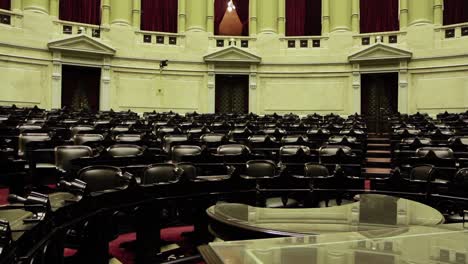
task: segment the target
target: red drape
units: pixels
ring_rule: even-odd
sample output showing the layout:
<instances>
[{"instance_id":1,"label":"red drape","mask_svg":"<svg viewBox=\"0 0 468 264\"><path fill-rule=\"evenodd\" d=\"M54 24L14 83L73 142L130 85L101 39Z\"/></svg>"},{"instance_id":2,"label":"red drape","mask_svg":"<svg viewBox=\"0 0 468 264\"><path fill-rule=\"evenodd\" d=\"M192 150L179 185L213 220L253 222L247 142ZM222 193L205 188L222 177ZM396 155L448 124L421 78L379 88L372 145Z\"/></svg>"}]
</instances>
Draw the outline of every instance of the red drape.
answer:
<instances>
[{"instance_id":1,"label":"red drape","mask_svg":"<svg viewBox=\"0 0 468 264\"><path fill-rule=\"evenodd\" d=\"M101 0L60 0L59 15L60 20L76 22L82 23L99 25L101 21Z\"/></svg>"},{"instance_id":2,"label":"red drape","mask_svg":"<svg viewBox=\"0 0 468 264\"><path fill-rule=\"evenodd\" d=\"M141 0L141 30L164 32L177 33L178 31L178 0Z\"/></svg>"},{"instance_id":3,"label":"red drape","mask_svg":"<svg viewBox=\"0 0 468 264\"><path fill-rule=\"evenodd\" d=\"M11 0L0 0L0 9L10 10L11 8Z\"/></svg>"},{"instance_id":4,"label":"red drape","mask_svg":"<svg viewBox=\"0 0 468 264\"><path fill-rule=\"evenodd\" d=\"M466 0L444 0L444 22L443 20L444 25L448 25L453 24L468 22L468 1Z\"/></svg>"},{"instance_id":5,"label":"red drape","mask_svg":"<svg viewBox=\"0 0 468 264\"><path fill-rule=\"evenodd\" d=\"M399 0L360 0L360 32L363 33L379 32L392 31L399 31Z\"/></svg>"},{"instance_id":6,"label":"red drape","mask_svg":"<svg viewBox=\"0 0 468 264\"><path fill-rule=\"evenodd\" d=\"M236 8L236 11L243 25L242 36L249 36L249 0L232 0ZM214 19L214 34L219 36L219 26L223 18L227 8L227 4L229 0L215 0L214 7L215 16Z\"/></svg>"},{"instance_id":7,"label":"red drape","mask_svg":"<svg viewBox=\"0 0 468 264\"><path fill-rule=\"evenodd\" d=\"M321 0L286 0L286 36L310 36L321 35L321 14L322 16L321 7Z\"/></svg>"}]
</instances>

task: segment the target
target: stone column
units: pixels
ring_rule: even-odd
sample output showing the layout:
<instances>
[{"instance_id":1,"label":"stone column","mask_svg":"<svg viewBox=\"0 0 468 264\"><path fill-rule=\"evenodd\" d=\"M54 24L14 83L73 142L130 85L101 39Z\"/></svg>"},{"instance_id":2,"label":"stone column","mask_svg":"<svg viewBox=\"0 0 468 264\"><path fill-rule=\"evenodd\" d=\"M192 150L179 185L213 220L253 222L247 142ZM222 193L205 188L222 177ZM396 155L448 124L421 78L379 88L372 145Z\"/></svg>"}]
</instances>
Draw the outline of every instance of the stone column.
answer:
<instances>
[{"instance_id":1,"label":"stone column","mask_svg":"<svg viewBox=\"0 0 468 264\"><path fill-rule=\"evenodd\" d=\"M214 64L210 63L209 65L208 63L207 85L208 90L207 97L208 95L207 102L207 109L206 109L208 113L214 113L215 111L215 68Z\"/></svg>"},{"instance_id":2,"label":"stone column","mask_svg":"<svg viewBox=\"0 0 468 264\"><path fill-rule=\"evenodd\" d=\"M207 1L201 0L187 0L186 5L186 27L187 31L206 31L206 27L207 9L206 4L207 6Z\"/></svg>"},{"instance_id":3,"label":"stone column","mask_svg":"<svg viewBox=\"0 0 468 264\"><path fill-rule=\"evenodd\" d=\"M269 34L278 32L277 26L278 2L280 0L257 0L258 24L258 29L259 33L264 33Z\"/></svg>"},{"instance_id":4,"label":"stone column","mask_svg":"<svg viewBox=\"0 0 468 264\"><path fill-rule=\"evenodd\" d=\"M36 12L38 13L49 14L50 3L49 0L23 0L23 6L24 10Z\"/></svg>"},{"instance_id":5,"label":"stone column","mask_svg":"<svg viewBox=\"0 0 468 264\"><path fill-rule=\"evenodd\" d=\"M353 69L352 70L352 80L353 100L353 113L357 113L360 114L361 112L361 80L360 65L356 63L352 65Z\"/></svg>"},{"instance_id":6,"label":"stone column","mask_svg":"<svg viewBox=\"0 0 468 264\"><path fill-rule=\"evenodd\" d=\"M186 26L186 0L178 0L178 32L181 33L185 32Z\"/></svg>"},{"instance_id":7,"label":"stone column","mask_svg":"<svg viewBox=\"0 0 468 264\"><path fill-rule=\"evenodd\" d=\"M59 17L59 0L50 0L50 16L51 16L56 19Z\"/></svg>"},{"instance_id":8,"label":"stone column","mask_svg":"<svg viewBox=\"0 0 468 264\"><path fill-rule=\"evenodd\" d=\"M408 22L411 27L411 25L424 24L428 24L433 23L434 17L434 0L412 0L408 1Z\"/></svg>"},{"instance_id":9,"label":"stone column","mask_svg":"<svg viewBox=\"0 0 468 264\"><path fill-rule=\"evenodd\" d=\"M351 24L352 32L355 33L360 33L360 1L358 0L352 0L352 7Z\"/></svg>"},{"instance_id":10,"label":"stone column","mask_svg":"<svg viewBox=\"0 0 468 264\"><path fill-rule=\"evenodd\" d=\"M443 24L443 0L434 0L434 25L438 26L442 26Z\"/></svg>"},{"instance_id":11,"label":"stone column","mask_svg":"<svg viewBox=\"0 0 468 264\"><path fill-rule=\"evenodd\" d=\"M52 55L53 56L52 63L52 93L51 108L53 108L57 109L61 108L62 85L62 70L61 53L58 51L54 51Z\"/></svg>"},{"instance_id":12,"label":"stone column","mask_svg":"<svg viewBox=\"0 0 468 264\"><path fill-rule=\"evenodd\" d=\"M249 35L252 36L256 36L257 32L257 0L250 0L249 5L250 5L249 9L250 16L249 31Z\"/></svg>"},{"instance_id":13,"label":"stone column","mask_svg":"<svg viewBox=\"0 0 468 264\"><path fill-rule=\"evenodd\" d=\"M111 24L114 25L131 26L132 20L133 0L110 0L111 12L110 11Z\"/></svg>"},{"instance_id":14,"label":"stone column","mask_svg":"<svg viewBox=\"0 0 468 264\"><path fill-rule=\"evenodd\" d=\"M400 30L406 29L406 28L408 25L408 0L400 0Z\"/></svg>"},{"instance_id":15,"label":"stone column","mask_svg":"<svg viewBox=\"0 0 468 264\"><path fill-rule=\"evenodd\" d=\"M103 27L109 27L110 19L110 0L102 0L101 4L102 6L101 23Z\"/></svg>"},{"instance_id":16,"label":"stone column","mask_svg":"<svg viewBox=\"0 0 468 264\"><path fill-rule=\"evenodd\" d=\"M330 32L341 31L351 31L351 21L352 5L352 1L348 0L329 0L330 20Z\"/></svg>"},{"instance_id":17,"label":"stone column","mask_svg":"<svg viewBox=\"0 0 468 264\"><path fill-rule=\"evenodd\" d=\"M11 8L13 12L17 13L21 12L23 8L22 1L23 0L11 0Z\"/></svg>"},{"instance_id":18,"label":"stone column","mask_svg":"<svg viewBox=\"0 0 468 264\"><path fill-rule=\"evenodd\" d=\"M100 94L100 98L99 107L101 111L105 111L110 110L111 106L110 104L111 100L110 101L111 96L110 94L111 88L110 90L111 74L111 58L107 56L103 58L103 65L101 71L101 81Z\"/></svg>"},{"instance_id":19,"label":"stone column","mask_svg":"<svg viewBox=\"0 0 468 264\"><path fill-rule=\"evenodd\" d=\"M207 13L206 26L207 32L211 34L212 36L214 33L214 0L206 0L207 2Z\"/></svg>"},{"instance_id":20,"label":"stone column","mask_svg":"<svg viewBox=\"0 0 468 264\"><path fill-rule=\"evenodd\" d=\"M399 79L398 100L398 111L403 114L408 113L408 62L406 61L401 61L400 64Z\"/></svg>"},{"instance_id":21,"label":"stone column","mask_svg":"<svg viewBox=\"0 0 468 264\"><path fill-rule=\"evenodd\" d=\"M141 0L133 0L132 19L133 22L132 23L133 27L137 30L140 30L141 28Z\"/></svg>"},{"instance_id":22,"label":"stone column","mask_svg":"<svg viewBox=\"0 0 468 264\"><path fill-rule=\"evenodd\" d=\"M322 0L322 35L326 35L329 34L330 30L330 21L329 4L329 0Z\"/></svg>"},{"instance_id":23,"label":"stone column","mask_svg":"<svg viewBox=\"0 0 468 264\"><path fill-rule=\"evenodd\" d=\"M257 77L258 79L257 70L257 65L253 64L250 66L249 83L249 112L256 113L258 113L257 92Z\"/></svg>"},{"instance_id":24,"label":"stone column","mask_svg":"<svg viewBox=\"0 0 468 264\"><path fill-rule=\"evenodd\" d=\"M278 34L281 36L285 36L285 32L286 14L286 0L278 0Z\"/></svg>"}]
</instances>

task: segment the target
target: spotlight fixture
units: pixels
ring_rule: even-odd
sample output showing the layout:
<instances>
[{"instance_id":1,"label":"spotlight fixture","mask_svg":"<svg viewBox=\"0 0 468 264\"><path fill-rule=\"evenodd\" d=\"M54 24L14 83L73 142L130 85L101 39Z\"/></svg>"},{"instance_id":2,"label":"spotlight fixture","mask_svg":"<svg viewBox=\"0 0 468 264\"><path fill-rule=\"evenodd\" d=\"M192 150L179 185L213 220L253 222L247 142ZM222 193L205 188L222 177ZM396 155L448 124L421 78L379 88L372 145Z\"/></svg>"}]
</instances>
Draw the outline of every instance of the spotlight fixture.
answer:
<instances>
[{"instance_id":1,"label":"spotlight fixture","mask_svg":"<svg viewBox=\"0 0 468 264\"><path fill-rule=\"evenodd\" d=\"M236 8L232 0L229 0L227 8L228 11L231 12L236 9Z\"/></svg>"}]
</instances>

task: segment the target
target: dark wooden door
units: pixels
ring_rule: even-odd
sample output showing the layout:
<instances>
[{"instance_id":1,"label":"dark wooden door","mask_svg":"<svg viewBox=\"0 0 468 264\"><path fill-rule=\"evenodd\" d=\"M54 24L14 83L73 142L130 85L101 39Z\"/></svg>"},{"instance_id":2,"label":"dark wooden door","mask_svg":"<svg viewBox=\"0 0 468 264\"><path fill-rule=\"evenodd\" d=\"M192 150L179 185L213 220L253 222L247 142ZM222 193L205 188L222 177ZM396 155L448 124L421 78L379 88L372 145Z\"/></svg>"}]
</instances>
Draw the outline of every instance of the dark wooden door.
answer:
<instances>
[{"instance_id":1,"label":"dark wooden door","mask_svg":"<svg viewBox=\"0 0 468 264\"><path fill-rule=\"evenodd\" d=\"M248 98L249 96L248 91L249 81L249 77L245 75L216 75L215 104L215 113L248 113Z\"/></svg>"},{"instance_id":2,"label":"dark wooden door","mask_svg":"<svg viewBox=\"0 0 468 264\"><path fill-rule=\"evenodd\" d=\"M101 68L83 67L64 65L62 67L62 107L66 107L76 111L84 110L95 111L99 111L100 82L101 76Z\"/></svg>"},{"instance_id":3,"label":"dark wooden door","mask_svg":"<svg viewBox=\"0 0 468 264\"><path fill-rule=\"evenodd\" d=\"M385 73L383 74L365 74L361 76L361 112L367 120L368 130L371 133L375 133L380 134L389 132L388 122L387 121L389 116L398 112L398 73Z\"/></svg>"}]
</instances>

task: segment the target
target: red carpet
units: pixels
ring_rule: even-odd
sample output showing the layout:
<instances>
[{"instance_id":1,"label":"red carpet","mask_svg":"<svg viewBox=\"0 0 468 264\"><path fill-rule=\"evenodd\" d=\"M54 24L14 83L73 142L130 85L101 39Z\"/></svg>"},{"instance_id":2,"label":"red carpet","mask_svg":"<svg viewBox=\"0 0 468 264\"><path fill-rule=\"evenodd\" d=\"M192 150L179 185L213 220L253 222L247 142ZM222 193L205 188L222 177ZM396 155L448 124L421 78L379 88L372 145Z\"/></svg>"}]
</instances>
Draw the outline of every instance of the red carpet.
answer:
<instances>
[{"instance_id":1,"label":"red carpet","mask_svg":"<svg viewBox=\"0 0 468 264\"><path fill-rule=\"evenodd\" d=\"M7 188L0 188L0 205L4 205L9 204L7 198L8 200L9 190L8 188Z\"/></svg>"}]
</instances>

